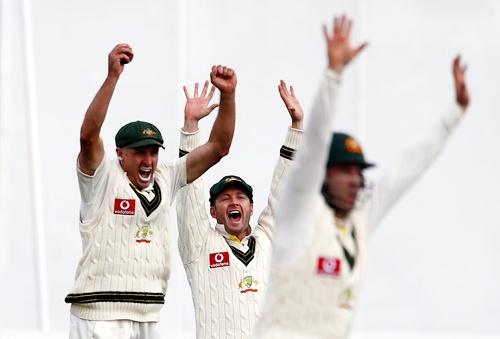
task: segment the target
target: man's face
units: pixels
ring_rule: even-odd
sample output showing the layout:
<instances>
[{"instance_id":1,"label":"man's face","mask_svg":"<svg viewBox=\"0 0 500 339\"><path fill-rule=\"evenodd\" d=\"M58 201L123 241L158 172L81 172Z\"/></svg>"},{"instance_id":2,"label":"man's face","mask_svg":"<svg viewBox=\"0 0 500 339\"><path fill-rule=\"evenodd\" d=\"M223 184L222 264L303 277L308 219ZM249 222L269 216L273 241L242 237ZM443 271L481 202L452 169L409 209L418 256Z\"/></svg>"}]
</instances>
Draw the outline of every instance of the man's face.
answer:
<instances>
[{"instance_id":1,"label":"man's face","mask_svg":"<svg viewBox=\"0 0 500 339\"><path fill-rule=\"evenodd\" d=\"M363 185L362 169L358 165L352 164L338 164L336 165L328 166L325 179L325 184L327 191L327 198L331 204L340 210L339 212L349 213L355 205L359 191Z\"/></svg>"},{"instance_id":2,"label":"man's face","mask_svg":"<svg viewBox=\"0 0 500 339\"><path fill-rule=\"evenodd\" d=\"M249 223L251 215L253 214L253 205L246 193L237 187L232 187L230 186L217 195L213 205L210 209L211 216L217 220L217 223L225 225L225 228L228 233L237 236L240 240L243 238L249 233L250 227Z\"/></svg>"},{"instance_id":3,"label":"man's face","mask_svg":"<svg viewBox=\"0 0 500 339\"><path fill-rule=\"evenodd\" d=\"M122 169L126 172L130 182L139 189L143 189L149 186L153 181L153 176L157 166L158 160L158 154L159 146L143 146L145 147L131 148L117 148L117 153Z\"/></svg>"}]
</instances>

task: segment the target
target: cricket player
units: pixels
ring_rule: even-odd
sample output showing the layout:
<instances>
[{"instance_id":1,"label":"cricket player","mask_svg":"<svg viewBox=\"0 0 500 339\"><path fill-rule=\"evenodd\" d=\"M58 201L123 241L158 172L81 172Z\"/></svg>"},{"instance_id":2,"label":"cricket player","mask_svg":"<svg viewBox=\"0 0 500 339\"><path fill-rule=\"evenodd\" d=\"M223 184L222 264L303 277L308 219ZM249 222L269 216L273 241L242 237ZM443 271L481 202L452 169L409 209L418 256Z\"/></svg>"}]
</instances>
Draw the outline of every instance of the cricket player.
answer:
<instances>
[{"instance_id":1,"label":"cricket player","mask_svg":"<svg viewBox=\"0 0 500 339\"><path fill-rule=\"evenodd\" d=\"M311 120L304 135L304 140L282 190L277 213L275 247L271 268L270 284L263 312L258 324L255 338L318 338L343 339L349 336L354 311L358 295L366 241L376 225L394 204L429 166L440 152L468 106L469 96L464 77L465 67L461 66L459 57L454 59L453 68L457 103L444 115L421 143L403 153L403 155L375 185L372 192L359 206L355 203L364 184L363 171L373 165L365 160L363 152L358 142L350 136L342 133L335 133L332 141L330 128L335 109L334 105L340 84L340 75L346 64L355 57L363 46L352 48L348 42L352 23L345 16L334 19L333 34L325 33L328 47L329 75L324 80L311 115Z\"/></svg>"},{"instance_id":2,"label":"cricket player","mask_svg":"<svg viewBox=\"0 0 500 339\"><path fill-rule=\"evenodd\" d=\"M159 148L163 148L163 138L158 128L150 123L142 121L131 122L120 128L115 137L117 160L107 160L100 134L116 84L126 65L132 61L134 54L132 48L126 44L119 44L113 48L108 57L108 75L86 112L80 132L80 151L77 162L77 174L81 196L80 219L79 226L83 244L83 254L77 268L74 287L65 299L67 303L71 303L70 338L148 339L158 337L156 326L168 283L170 267L169 258L169 220L170 206L180 188L196 179L228 153L234 131L236 74L232 69L215 65L210 73L211 83L221 91L220 109L207 142L173 163L158 164Z\"/></svg>"},{"instance_id":3,"label":"cricket player","mask_svg":"<svg viewBox=\"0 0 500 339\"><path fill-rule=\"evenodd\" d=\"M280 150L278 162L274 170L270 192L267 205L261 214L254 229L250 225L250 219L253 213L253 188L240 177L235 175L226 175L210 188L210 213L209 217L205 204L203 183L201 178L180 190L177 199L177 212L179 232L179 251L191 289L195 311L197 338L229 338L238 339L249 338L253 330L260 311L267 284L267 275L272 248L276 199L281 183L286 176L294 153L302 133L303 112L295 97L293 87L288 90L287 86L282 80L277 88L290 114L291 122L284 144ZM198 143L198 120L207 114L212 106L208 106L213 91L208 91L206 82L199 97L197 84L192 97L186 90L185 124L181 131L180 156L192 150ZM256 162L248 158L248 166L255 166ZM210 215L216 222L215 227L210 224Z\"/></svg>"}]
</instances>

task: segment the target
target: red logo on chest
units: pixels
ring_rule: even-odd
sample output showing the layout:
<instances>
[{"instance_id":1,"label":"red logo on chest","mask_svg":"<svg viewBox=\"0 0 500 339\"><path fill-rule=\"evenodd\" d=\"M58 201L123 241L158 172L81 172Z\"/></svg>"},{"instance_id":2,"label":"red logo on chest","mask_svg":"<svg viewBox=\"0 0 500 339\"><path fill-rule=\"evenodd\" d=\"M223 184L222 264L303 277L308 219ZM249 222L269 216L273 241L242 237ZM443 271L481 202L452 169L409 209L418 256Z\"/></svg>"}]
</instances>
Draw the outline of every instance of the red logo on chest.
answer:
<instances>
[{"instance_id":1,"label":"red logo on chest","mask_svg":"<svg viewBox=\"0 0 500 339\"><path fill-rule=\"evenodd\" d=\"M135 200L133 199L120 199L116 198L114 202L114 214L127 215L134 215L135 213Z\"/></svg>"},{"instance_id":2,"label":"red logo on chest","mask_svg":"<svg viewBox=\"0 0 500 339\"><path fill-rule=\"evenodd\" d=\"M229 260L229 253L227 252L218 252L216 253L210 253L209 256L209 262L210 268L215 268L228 266L230 265Z\"/></svg>"},{"instance_id":3,"label":"red logo on chest","mask_svg":"<svg viewBox=\"0 0 500 339\"><path fill-rule=\"evenodd\" d=\"M332 257L318 257L317 266L317 274L324 275L326 275L336 277L340 275L341 269L341 263L340 259Z\"/></svg>"}]
</instances>

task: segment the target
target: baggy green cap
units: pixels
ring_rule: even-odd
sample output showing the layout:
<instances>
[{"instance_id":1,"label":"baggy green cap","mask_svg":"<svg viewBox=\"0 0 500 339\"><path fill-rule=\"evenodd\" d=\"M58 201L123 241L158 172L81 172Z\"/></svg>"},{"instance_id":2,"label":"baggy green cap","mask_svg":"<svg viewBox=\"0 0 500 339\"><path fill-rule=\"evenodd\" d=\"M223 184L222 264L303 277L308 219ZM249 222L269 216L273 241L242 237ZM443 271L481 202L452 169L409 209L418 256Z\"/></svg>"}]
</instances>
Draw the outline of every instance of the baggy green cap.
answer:
<instances>
[{"instance_id":1,"label":"baggy green cap","mask_svg":"<svg viewBox=\"0 0 500 339\"><path fill-rule=\"evenodd\" d=\"M329 156L327 162L327 166L335 165L340 164L352 164L359 165L363 169L370 167L375 166L375 164L367 162L364 157L360 144L351 136L345 133L335 132L332 136L332 140L330 148Z\"/></svg>"},{"instance_id":2,"label":"baggy green cap","mask_svg":"<svg viewBox=\"0 0 500 339\"><path fill-rule=\"evenodd\" d=\"M210 195L209 202L213 205L217 196L226 188L229 186L235 186L239 188L248 196L251 203L253 203L253 190L251 186L246 183L243 179L237 176L233 175L227 175L229 176L224 176L221 180L212 186L209 191Z\"/></svg>"},{"instance_id":3,"label":"baggy green cap","mask_svg":"<svg viewBox=\"0 0 500 339\"><path fill-rule=\"evenodd\" d=\"M120 128L115 137L115 141L116 147L122 148L125 147L132 148L136 148L146 146L155 145L159 146L163 148L163 139L161 134L158 128L152 124L148 122L140 121L135 121L127 124Z\"/></svg>"}]
</instances>

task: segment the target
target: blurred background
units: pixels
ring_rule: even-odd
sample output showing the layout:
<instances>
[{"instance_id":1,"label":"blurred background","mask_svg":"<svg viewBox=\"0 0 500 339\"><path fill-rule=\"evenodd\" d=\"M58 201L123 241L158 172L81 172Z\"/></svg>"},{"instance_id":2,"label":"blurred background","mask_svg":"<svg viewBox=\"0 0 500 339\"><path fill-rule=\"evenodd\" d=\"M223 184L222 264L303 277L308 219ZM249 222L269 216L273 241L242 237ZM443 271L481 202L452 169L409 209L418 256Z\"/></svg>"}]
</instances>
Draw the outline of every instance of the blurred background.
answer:
<instances>
[{"instance_id":1,"label":"blurred background","mask_svg":"<svg viewBox=\"0 0 500 339\"><path fill-rule=\"evenodd\" d=\"M290 120L276 88L281 78L294 86L307 115L327 59L320 25L345 12L354 19L354 43L368 41L370 45L346 71L335 126L358 137L368 159L380 165L365 174L372 183L395 158L432 128L455 100L450 61L459 52L468 66L467 79L472 99L469 110L435 164L385 218L369 244L361 298L353 330L353 339L400 338L500 338L500 226L497 214L500 166L499 153L500 2L493 0L436 0L432 1L400 0L273 0L169 0L77 0L0 0L0 271L0 338L67 338L70 308L63 300L73 284L76 266L82 250L78 226L79 197L75 164L79 146L79 130L86 109L107 73L107 54L116 43L127 42L133 47L136 56L121 76L102 131L108 157L114 157L114 135L121 125L136 119L152 121L163 131L167 147L159 156L163 162L177 158L179 133L183 120L184 95L181 88L208 79L211 64L227 64L237 70L237 125L231 153L204 176L207 187L230 172L241 176L255 188L255 212L264 209L273 169ZM162 338L195 338L194 315L190 292L177 251L177 229L171 230L173 268L160 323ZM215 113L201 123L202 139L207 139Z\"/></svg>"}]
</instances>

